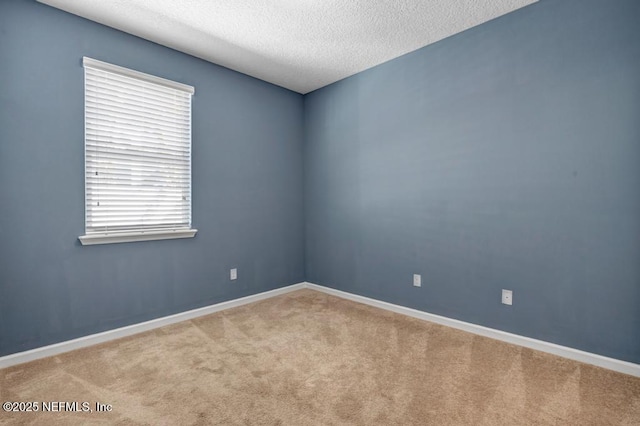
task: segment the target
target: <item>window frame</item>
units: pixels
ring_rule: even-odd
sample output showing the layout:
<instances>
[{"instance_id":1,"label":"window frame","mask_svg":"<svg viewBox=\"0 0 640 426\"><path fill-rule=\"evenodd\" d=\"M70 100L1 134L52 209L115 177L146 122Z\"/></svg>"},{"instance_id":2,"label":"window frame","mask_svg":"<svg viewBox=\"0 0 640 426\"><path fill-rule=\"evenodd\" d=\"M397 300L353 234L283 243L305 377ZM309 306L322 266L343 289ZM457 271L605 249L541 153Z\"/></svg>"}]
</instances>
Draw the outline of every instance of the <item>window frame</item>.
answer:
<instances>
[{"instance_id":1,"label":"window frame","mask_svg":"<svg viewBox=\"0 0 640 426\"><path fill-rule=\"evenodd\" d=\"M83 56L84 80L84 125L85 129L84 136L84 184L85 193L84 197L85 213L85 234L78 237L82 245L104 244L186 238L191 238L195 236L198 230L192 227L193 217L193 206L191 194L193 186L192 165L192 97L196 90L191 86L115 65ZM87 231L88 215L88 206L87 201L89 185L87 181L87 74L86 68L103 71L149 83L189 93L189 133L188 137L189 147L189 159L188 166L189 188L188 213L189 222L188 227L170 227L157 229L151 228L146 228L141 224L141 228L111 231Z\"/></svg>"}]
</instances>

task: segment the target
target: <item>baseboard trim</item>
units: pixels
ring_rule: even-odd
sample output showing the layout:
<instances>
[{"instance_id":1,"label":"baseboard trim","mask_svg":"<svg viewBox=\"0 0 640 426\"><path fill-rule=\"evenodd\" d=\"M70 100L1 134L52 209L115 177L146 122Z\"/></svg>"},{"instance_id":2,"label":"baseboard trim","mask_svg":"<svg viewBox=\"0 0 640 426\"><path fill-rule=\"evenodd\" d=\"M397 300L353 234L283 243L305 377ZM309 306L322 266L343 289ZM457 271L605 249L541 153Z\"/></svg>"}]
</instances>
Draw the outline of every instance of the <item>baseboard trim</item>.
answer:
<instances>
[{"instance_id":1,"label":"baseboard trim","mask_svg":"<svg viewBox=\"0 0 640 426\"><path fill-rule=\"evenodd\" d=\"M634 376L640 378L640 365L564 346L506 332L386 302L307 282L292 285L196 309L79 338L0 357L0 369L102 343L210 314L266 299L305 288L314 290L356 302L465 331L475 334L540 351Z\"/></svg>"},{"instance_id":2,"label":"baseboard trim","mask_svg":"<svg viewBox=\"0 0 640 426\"><path fill-rule=\"evenodd\" d=\"M517 345L604 368L640 378L640 365L560 345L474 324L390 303L354 294L311 283L304 282L306 288L322 292L345 299L431 322Z\"/></svg>"},{"instance_id":3,"label":"baseboard trim","mask_svg":"<svg viewBox=\"0 0 640 426\"><path fill-rule=\"evenodd\" d=\"M306 282L296 284L248 296L203 307L156 319L74 339L5 356L0 357L0 369L59 354L132 335L217 312L266 299L301 289L306 288Z\"/></svg>"}]
</instances>

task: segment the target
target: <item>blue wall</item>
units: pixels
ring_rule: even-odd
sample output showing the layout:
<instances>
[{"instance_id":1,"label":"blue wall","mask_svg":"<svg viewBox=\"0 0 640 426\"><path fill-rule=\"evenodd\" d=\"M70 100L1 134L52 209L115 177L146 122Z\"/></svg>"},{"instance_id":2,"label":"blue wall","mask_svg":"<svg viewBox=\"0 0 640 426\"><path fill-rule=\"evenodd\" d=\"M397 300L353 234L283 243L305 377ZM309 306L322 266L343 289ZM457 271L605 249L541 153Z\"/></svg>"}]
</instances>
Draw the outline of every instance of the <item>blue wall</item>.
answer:
<instances>
[{"instance_id":1,"label":"blue wall","mask_svg":"<svg viewBox=\"0 0 640 426\"><path fill-rule=\"evenodd\" d=\"M304 281L304 243L302 181L303 96L32 1L0 1L0 356L283 286ZM200 231L194 239L159 241L82 247L76 238L84 233L83 55L193 85L197 89L193 101L193 224ZM230 283L228 274L231 267L238 267L239 279Z\"/></svg>"},{"instance_id":2,"label":"blue wall","mask_svg":"<svg viewBox=\"0 0 640 426\"><path fill-rule=\"evenodd\" d=\"M640 363L640 24L640 3L635 0L545 0L309 94L305 98L305 177L306 277L308 281L458 319L633 362ZM500 305L501 288L514 290L514 306ZM412 273L423 274L423 288L412 288Z\"/></svg>"}]
</instances>

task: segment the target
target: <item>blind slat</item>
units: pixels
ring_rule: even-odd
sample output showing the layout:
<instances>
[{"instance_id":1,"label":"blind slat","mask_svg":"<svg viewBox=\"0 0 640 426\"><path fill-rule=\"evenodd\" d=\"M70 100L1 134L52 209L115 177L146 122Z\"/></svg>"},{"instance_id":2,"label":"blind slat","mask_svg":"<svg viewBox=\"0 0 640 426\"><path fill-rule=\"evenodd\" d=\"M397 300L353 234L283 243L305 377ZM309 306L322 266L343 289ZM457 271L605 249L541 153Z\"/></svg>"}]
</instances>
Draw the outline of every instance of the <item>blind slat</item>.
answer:
<instances>
[{"instance_id":1,"label":"blind slat","mask_svg":"<svg viewBox=\"0 0 640 426\"><path fill-rule=\"evenodd\" d=\"M91 140L91 147L100 148L100 147L121 150L134 150L140 152L157 153L161 150L167 155L188 155L187 142L175 142L165 139L159 140L154 144L154 139L152 135L147 136L143 136L127 134L117 134L113 133L109 134L96 135L95 129L86 129L87 138Z\"/></svg>"},{"instance_id":2,"label":"blind slat","mask_svg":"<svg viewBox=\"0 0 640 426\"><path fill-rule=\"evenodd\" d=\"M126 123L138 127L148 127L165 130L182 136L189 128L189 127L186 123L182 125L168 122L169 121L161 122L153 118L121 112L120 113L110 110L97 111L87 112L89 118L96 120L122 124Z\"/></svg>"},{"instance_id":3,"label":"blind slat","mask_svg":"<svg viewBox=\"0 0 640 426\"><path fill-rule=\"evenodd\" d=\"M157 86L159 90L166 89L176 90L190 94L194 94L195 90L193 87L169 80L120 67L85 57L83 60L83 64L86 70L90 72L103 71L109 72L113 78L117 78L124 77L133 78L141 85L151 83Z\"/></svg>"},{"instance_id":4,"label":"blind slat","mask_svg":"<svg viewBox=\"0 0 640 426\"><path fill-rule=\"evenodd\" d=\"M131 102L127 103L120 100L102 96L100 97L87 96L85 99L86 103L91 106L96 110L102 110L109 111L109 109L117 109L124 112L156 118L169 122L178 122L188 123L189 119L188 116L181 114L171 114L165 109L160 109L156 104L146 105L139 102L135 103Z\"/></svg>"},{"instance_id":5,"label":"blind slat","mask_svg":"<svg viewBox=\"0 0 640 426\"><path fill-rule=\"evenodd\" d=\"M165 163L172 164L186 164L190 163L190 156L187 154L181 156L163 155L158 153L150 154L150 151L146 150L140 150L117 148L118 147L113 148L96 145L91 152L87 152L86 155L91 161L94 158L106 158L125 159L129 158L135 161L145 164L156 164L160 166Z\"/></svg>"}]
</instances>

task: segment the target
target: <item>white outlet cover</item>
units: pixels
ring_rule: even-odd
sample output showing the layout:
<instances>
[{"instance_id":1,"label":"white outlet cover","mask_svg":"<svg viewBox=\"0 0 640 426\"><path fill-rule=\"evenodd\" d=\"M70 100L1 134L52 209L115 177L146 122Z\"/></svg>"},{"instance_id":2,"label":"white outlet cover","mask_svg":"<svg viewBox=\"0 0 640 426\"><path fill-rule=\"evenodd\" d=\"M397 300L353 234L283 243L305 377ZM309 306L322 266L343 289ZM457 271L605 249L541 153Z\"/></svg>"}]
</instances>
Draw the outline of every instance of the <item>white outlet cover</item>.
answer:
<instances>
[{"instance_id":1,"label":"white outlet cover","mask_svg":"<svg viewBox=\"0 0 640 426\"><path fill-rule=\"evenodd\" d=\"M512 305L513 301L513 293L511 290L507 290L503 289L502 292L502 303L506 305Z\"/></svg>"},{"instance_id":2,"label":"white outlet cover","mask_svg":"<svg viewBox=\"0 0 640 426\"><path fill-rule=\"evenodd\" d=\"M230 269L230 280L236 280L237 278L237 268L232 268L234 269Z\"/></svg>"},{"instance_id":3,"label":"white outlet cover","mask_svg":"<svg viewBox=\"0 0 640 426\"><path fill-rule=\"evenodd\" d=\"M417 287L421 287L421 275L419 274L414 274L413 277L413 286Z\"/></svg>"}]
</instances>

